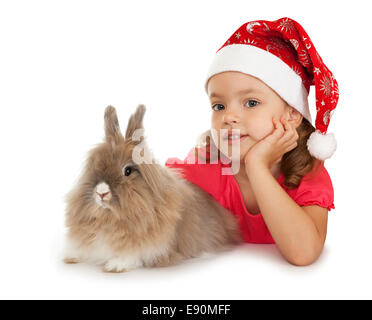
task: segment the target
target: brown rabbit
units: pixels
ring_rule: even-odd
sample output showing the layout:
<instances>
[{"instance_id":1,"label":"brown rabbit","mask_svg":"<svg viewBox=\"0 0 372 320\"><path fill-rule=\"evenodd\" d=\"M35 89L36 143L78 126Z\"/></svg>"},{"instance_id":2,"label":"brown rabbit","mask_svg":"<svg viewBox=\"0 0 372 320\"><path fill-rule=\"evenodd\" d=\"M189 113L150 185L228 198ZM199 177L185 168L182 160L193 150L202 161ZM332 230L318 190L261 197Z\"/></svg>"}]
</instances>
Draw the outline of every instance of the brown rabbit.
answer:
<instances>
[{"instance_id":1,"label":"brown rabbit","mask_svg":"<svg viewBox=\"0 0 372 320\"><path fill-rule=\"evenodd\" d=\"M145 105L139 105L135 113L130 117L125 137L121 134L115 108L111 106L106 107L104 118L105 124L105 140L89 152L84 169L76 185L66 196L67 207L66 209L67 243L64 263L90 262L103 265L103 272L122 272L139 267L154 267L174 265L186 258L196 257L205 252L216 252L231 244L237 244L243 240L236 219L229 211L218 204L212 196L188 181L177 170L159 164L155 161L139 163L133 160L136 151L141 150L147 155L151 154L146 144L146 138L142 141L133 138L144 129L142 125L145 109Z\"/></svg>"}]
</instances>

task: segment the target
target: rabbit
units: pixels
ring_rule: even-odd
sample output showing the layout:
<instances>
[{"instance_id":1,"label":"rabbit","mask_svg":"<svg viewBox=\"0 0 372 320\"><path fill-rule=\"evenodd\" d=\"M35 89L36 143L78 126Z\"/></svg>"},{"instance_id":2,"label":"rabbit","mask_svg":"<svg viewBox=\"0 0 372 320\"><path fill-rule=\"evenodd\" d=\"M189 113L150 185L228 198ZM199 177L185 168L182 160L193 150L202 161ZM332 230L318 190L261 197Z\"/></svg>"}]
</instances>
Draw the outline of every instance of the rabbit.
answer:
<instances>
[{"instance_id":1,"label":"rabbit","mask_svg":"<svg viewBox=\"0 0 372 320\"><path fill-rule=\"evenodd\" d=\"M134 138L136 130L144 130L142 122L146 108L142 103L129 118L125 138L121 133L115 107L109 106L105 109L104 118L105 137L103 142L98 144L89 152L83 169L73 188L65 196L66 205L65 224L67 228L64 259L64 263L73 263L86 262L101 265L104 272L119 273L142 267L165 267L175 265L186 259L200 256L202 253L217 252L242 242L242 236L236 219L231 212L220 205L211 195L192 183L186 180L178 170L161 165L154 160L150 163L136 163L133 159L133 152L141 146L144 153L152 155L144 138L140 141Z\"/></svg>"}]
</instances>

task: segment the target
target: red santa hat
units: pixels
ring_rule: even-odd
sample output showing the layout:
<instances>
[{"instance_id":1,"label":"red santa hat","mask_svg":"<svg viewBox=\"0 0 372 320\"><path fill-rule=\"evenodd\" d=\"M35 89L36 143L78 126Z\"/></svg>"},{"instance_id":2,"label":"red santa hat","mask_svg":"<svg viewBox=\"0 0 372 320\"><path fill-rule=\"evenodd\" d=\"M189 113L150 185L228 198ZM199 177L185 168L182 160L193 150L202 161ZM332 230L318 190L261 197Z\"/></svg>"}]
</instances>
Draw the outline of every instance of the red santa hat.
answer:
<instances>
[{"instance_id":1,"label":"red santa hat","mask_svg":"<svg viewBox=\"0 0 372 320\"><path fill-rule=\"evenodd\" d=\"M257 77L279 94L288 104L300 112L308 121L312 123L308 102L308 96L311 84L315 86L316 112L315 127L316 131L311 134L307 142L307 146L311 155L317 159L324 160L331 157L337 146L335 137L333 133L326 133L329 123L337 104L339 96L337 80L326 66L314 46L310 38L300 24L292 19L285 17L274 21L259 20L246 23L236 30L217 52L209 69L205 83L206 92L208 81L213 75L226 71L239 71Z\"/></svg>"}]
</instances>

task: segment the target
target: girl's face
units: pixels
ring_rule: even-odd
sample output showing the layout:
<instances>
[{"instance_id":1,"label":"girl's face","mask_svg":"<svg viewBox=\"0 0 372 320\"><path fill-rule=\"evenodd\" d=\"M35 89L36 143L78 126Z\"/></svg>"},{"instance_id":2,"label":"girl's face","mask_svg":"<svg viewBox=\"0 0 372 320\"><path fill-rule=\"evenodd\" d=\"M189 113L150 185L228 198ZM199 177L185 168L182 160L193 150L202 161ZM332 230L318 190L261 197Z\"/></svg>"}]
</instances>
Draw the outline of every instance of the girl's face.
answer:
<instances>
[{"instance_id":1,"label":"girl's face","mask_svg":"<svg viewBox=\"0 0 372 320\"><path fill-rule=\"evenodd\" d=\"M213 141L223 154L232 160L243 162L245 155L254 144L274 131L272 116L279 120L282 115L289 121L289 113L295 111L299 114L295 109L291 107L273 90L260 80L252 76L240 72L230 71L226 71L215 75L210 78L208 83L207 90L211 105L212 111L212 122L211 124ZM229 130L239 129L242 138L234 140L225 140L224 134ZM240 143L240 154L233 153L233 147Z\"/></svg>"}]
</instances>

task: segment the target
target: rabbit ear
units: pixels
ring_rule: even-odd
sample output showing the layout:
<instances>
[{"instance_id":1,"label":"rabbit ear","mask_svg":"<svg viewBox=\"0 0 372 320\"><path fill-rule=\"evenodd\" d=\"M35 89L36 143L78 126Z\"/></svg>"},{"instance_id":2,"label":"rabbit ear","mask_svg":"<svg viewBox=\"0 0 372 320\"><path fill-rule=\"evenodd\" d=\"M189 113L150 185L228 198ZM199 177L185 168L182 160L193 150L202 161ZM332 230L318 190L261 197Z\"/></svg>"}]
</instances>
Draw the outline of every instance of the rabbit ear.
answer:
<instances>
[{"instance_id":1,"label":"rabbit ear","mask_svg":"<svg viewBox=\"0 0 372 320\"><path fill-rule=\"evenodd\" d=\"M113 106L109 106L105 108L104 119L105 135L106 141L118 142L119 140L123 139L123 137L121 133L119 124L115 108Z\"/></svg>"},{"instance_id":2,"label":"rabbit ear","mask_svg":"<svg viewBox=\"0 0 372 320\"><path fill-rule=\"evenodd\" d=\"M141 104L139 104L134 114L131 115L128 121L128 124L125 136L126 139L131 139L136 129L143 129L143 119L146 109L145 105Z\"/></svg>"}]
</instances>

